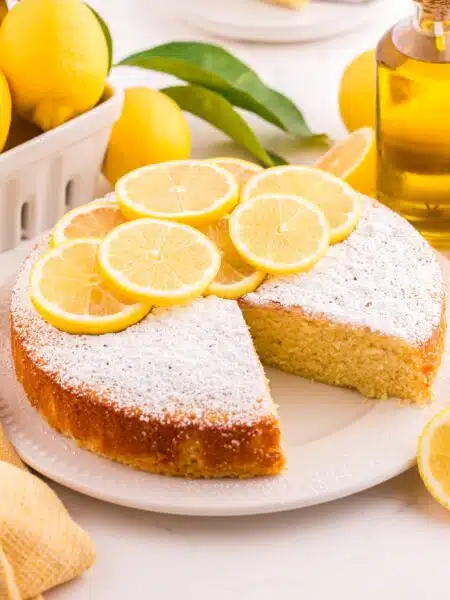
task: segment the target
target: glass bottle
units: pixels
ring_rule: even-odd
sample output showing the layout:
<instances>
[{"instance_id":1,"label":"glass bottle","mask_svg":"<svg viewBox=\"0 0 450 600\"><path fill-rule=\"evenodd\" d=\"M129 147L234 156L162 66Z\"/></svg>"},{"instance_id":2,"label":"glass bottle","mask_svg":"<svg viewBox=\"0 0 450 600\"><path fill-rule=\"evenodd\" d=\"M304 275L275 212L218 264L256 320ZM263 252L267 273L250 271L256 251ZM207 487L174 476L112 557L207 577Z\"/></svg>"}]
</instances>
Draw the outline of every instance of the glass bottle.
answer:
<instances>
[{"instance_id":1,"label":"glass bottle","mask_svg":"<svg viewBox=\"0 0 450 600\"><path fill-rule=\"evenodd\" d=\"M378 170L378 199L398 212L414 224L429 242L437 247L450 249L450 36L450 0L416 0L416 16L397 23L382 39L377 46L377 116Z\"/></svg>"}]
</instances>

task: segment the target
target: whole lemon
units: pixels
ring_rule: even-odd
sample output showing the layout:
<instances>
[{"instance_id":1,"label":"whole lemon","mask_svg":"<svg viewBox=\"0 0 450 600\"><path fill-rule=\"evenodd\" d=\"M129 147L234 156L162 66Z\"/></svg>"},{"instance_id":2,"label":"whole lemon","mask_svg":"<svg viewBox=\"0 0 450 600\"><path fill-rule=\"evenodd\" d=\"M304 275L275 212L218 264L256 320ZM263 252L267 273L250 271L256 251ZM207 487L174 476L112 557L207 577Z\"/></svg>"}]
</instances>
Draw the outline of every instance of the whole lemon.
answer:
<instances>
[{"instance_id":1,"label":"whole lemon","mask_svg":"<svg viewBox=\"0 0 450 600\"><path fill-rule=\"evenodd\" d=\"M23 119L17 115L13 108L12 112L11 123L8 136L3 150L9 150L30 140L42 134L42 130L32 123Z\"/></svg>"},{"instance_id":2,"label":"whole lemon","mask_svg":"<svg viewBox=\"0 0 450 600\"><path fill-rule=\"evenodd\" d=\"M365 52L356 58L349 64L345 70L341 80L339 94L339 104L341 117L348 131L352 132L362 127L369 126L375 128L376 108L376 67L375 50L370 50Z\"/></svg>"},{"instance_id":3,"label":"whole lemon","mask_svg":"<svg viewBox=\"0 0 450 600\"><path fill-rule=\"evenodd\" d=\"M5 0L0 0L0 23L2 22L8 11L8 8Z\"/></svg>"},{"instance_id":4,"label":"whole lemon","mask_svg":"<svg viewBox=\"0 0 450 600\"><path fill-rule=\"evenodd\" d=\"M103 167L104 176L113 184L123 175L142 166L172 160L180 160L189 158L191 149L191 139L189 127L183 112L173 100L162 93L147 87L133 87L125 90L125 96L122 114L113 128Z\"/></svg>"},{"instance_id":5,"label":"whole lemon","mask_svg":"<svg viewBox=\"0 0 450 600\"><path fill-rule=\"evenodd\" d=\"M0 72L0 151L4 148L10 128L11 123L12 107L11 96L8 84L4 74Z\"/></svg>"},{"instance_id":6,"label":"whole lemon","mask_svg":"<svg viewBox=\"0 0 450 600\"><path fill-rule=\"evenodd\" d=\"M108 49L105 37L96 18L86 5L77 0L21 0L6 16L0 28L0 68L4 71L10 86L14 105L19 115L31 121L44 130L49 130L90 109L99 101L104 90L108 67Z\"/></svg>"}]
</instances>

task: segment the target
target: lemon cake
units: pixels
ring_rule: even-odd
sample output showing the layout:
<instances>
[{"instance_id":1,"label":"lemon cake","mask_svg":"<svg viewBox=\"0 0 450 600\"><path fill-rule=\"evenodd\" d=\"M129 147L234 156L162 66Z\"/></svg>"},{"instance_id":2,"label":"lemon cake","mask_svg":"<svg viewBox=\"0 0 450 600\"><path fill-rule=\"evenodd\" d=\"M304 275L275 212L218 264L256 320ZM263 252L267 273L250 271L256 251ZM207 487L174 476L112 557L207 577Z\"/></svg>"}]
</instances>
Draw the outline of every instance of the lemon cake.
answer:
<instances>
[{"instance_id":1,"label":"lemon cake","mask_svg":"<svg viewBox=\"0 0 450 600\"><path fill-rule=\"evenodd\" d=\"M82 447L137 468L156 473L197 477L246 477L279 473L285 465L277 413L269 392L263 369L255 352L247 327L236 302L212 297L197 300L186 306L155 310L138 324L120 333L95 336L73 335L59 331L42 319L31 304L28 290L31 267L41 253L38 247L23 265L12 293L11 308L11 340L16 373L30 401L54 429L72 438Z\"/></svg>"},{"instance_id":2,"label":"lemon cake","mask_svg":"<svg viewBox=\"0 0 450 600\"><path fill-rule=\"evenodd\" d=\"M325 257L308 272L283 278L270 276L256 291L245 296L240 302L259 356L264 363L301 376L334 385L356 388L365 396L376 398L396 397L411 403L422 403L429 400L431 384L441 361L445 326L445 300L442 274L433 250L414 228L397 214L368 198L364 198L362 215L355 231L343 242L330 247Z\"/></svg>"},{"instance_id":3,"label":"lemon cake","mask_svg":"<svg viewBox=\"0 0 450 600\"><path fill-rule=\"evenodd\" d=\"M183 306L154 310L144 320L122 332L96 336L73 335L59 331L40 317L29 299L30 270L44 248L36 248L20 270L11 301L11 342L17 376L29 399L53 428L72 438L83 447L104 456L150 472L195 477L249 477L281 473L285 463L278 418L260 362L325 383L354 388L366 396L376 398L396 397L415 404L430 400L431 385L441 360L445 328L445 298L442 274L433 250L404 218L368 198L363 198L362 214L356 229L345 241L331 246L324 257L310 271L297 275L267 278L258 289L235 302L210 296Z\"/></svg>"}]
</instances>

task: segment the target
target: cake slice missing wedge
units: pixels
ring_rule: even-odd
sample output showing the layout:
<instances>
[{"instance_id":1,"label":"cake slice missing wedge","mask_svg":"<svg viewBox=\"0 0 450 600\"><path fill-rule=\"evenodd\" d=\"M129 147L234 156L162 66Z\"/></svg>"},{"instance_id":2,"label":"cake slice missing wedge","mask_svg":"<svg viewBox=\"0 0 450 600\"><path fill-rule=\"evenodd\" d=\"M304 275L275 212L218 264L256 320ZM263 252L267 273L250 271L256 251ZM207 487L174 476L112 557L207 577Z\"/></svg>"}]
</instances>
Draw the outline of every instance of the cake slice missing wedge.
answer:
<instances>
[{"instance_id":1,"label":"cake slice missing wedge","mask_svg":"<svg viewBox=\"0 0 450 600\"><path fill-rule=\"evenodd\" d=\"M326 256L309 272L284 278L270 278L253 293L247 295L240 302L258 353L263 362L289 372L330 384L355 388L368 397L378 398L397 397L411 403L423 403L430 399L431 385L441 360L445 328L445 298L441 271L434 252L413 227L397 214L367 198L363 200L363 213L357 228L347 240L330 248Z\"/></svg>"},{"instance_id":2,"label":"cake slice missing wedge","mask_svg":"<svg viewBox=\"0 0 450 600\"><path fill-rule=\"evenodd\" d=\"M80 446L112 459L149 472L194 477L248 477L280 473L285 463L276 408L270 396L263 369L255 352L252 341L238 305L234 302L213 297L198 300L186 306L155 310L140 323L120 333L95 336L73 335L59 331L40 318L29 300L28 285L31 267L41 252L38 248L23 265L12 294L11 311L11 340L16 373L30 401L53 428L75 440Z\"/></svg>"}]
</instances>

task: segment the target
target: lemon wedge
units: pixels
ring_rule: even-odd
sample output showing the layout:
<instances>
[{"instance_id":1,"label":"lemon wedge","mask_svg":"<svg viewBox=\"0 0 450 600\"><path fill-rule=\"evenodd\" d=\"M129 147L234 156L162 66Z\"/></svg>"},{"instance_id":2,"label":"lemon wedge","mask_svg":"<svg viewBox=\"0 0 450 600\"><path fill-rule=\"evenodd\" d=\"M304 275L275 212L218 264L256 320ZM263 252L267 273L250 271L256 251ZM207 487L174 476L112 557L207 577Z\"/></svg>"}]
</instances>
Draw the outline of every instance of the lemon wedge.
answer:
<instances>
[{"instance_id":1,"label":"lemon wedge","mask_svg":"<svg viewBox=\"0 0 450 600\"><path fill-rule=\"evenodd\" d=\"M437 501L446 508L450 510L450 408L446 408L437 414L428 424L425 428L419 440L418 451L418 465L420 474L428 490Z\"/></svg>"},{"instance_id":2,"label":"lemon wedge","mask_svg":"<svg viewBox=\"0 0 450 600\"><path fill-rule=\"evenodd\" d=\"M373 129L369 127L365 127L357 130L343 140L338 142L316 162L316 167L328 172L342 179L354 189L359 192L374 197L376 190L377 166L377 159L375 133Z\"/></svg>"}]
</instances>

